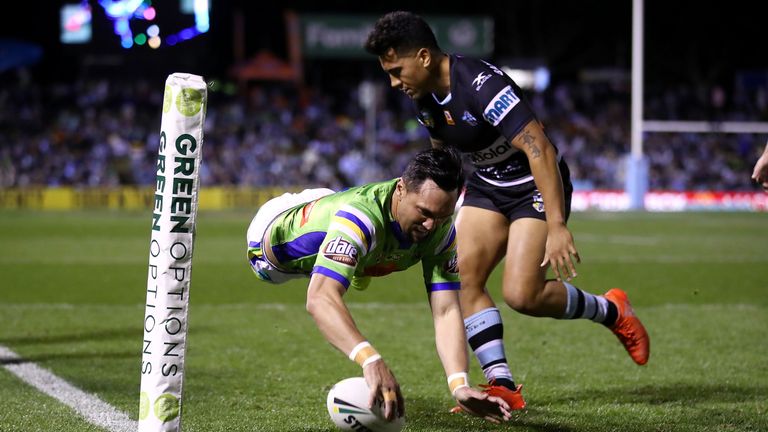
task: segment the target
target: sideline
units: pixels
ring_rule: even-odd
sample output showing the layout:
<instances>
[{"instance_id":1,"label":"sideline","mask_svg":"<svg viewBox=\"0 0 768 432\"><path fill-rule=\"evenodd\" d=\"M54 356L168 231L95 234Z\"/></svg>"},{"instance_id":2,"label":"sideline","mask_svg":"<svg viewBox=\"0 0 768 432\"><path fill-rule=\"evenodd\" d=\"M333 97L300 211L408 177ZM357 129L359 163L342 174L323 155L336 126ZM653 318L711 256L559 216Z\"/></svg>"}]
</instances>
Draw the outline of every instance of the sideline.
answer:
<instances>
[{"instance_id":1,"label":"sideline","mask_svg":"<svg viewBox=\"0 0 768 432\"><path fill-rule=\"evenodd\" d=\"M124 413L93 395L83 391L36 364L25 360L20 356L3 345L0 345L0 363L6 369L26 383L70 407L78 414L89 422L93 424L106 429L111 432L136 432L139 422L130 419L128 415Z\"/></svg>"}]
</instances>

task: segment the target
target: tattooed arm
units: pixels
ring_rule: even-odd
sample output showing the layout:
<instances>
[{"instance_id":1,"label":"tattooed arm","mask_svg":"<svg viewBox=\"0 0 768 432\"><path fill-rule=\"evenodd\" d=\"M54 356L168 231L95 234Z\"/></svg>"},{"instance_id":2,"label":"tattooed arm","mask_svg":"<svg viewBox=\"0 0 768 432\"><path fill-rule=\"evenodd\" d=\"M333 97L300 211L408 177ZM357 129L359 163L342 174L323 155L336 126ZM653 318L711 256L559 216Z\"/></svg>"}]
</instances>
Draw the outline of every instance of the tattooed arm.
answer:
<instances>
[{"instance_id":1,"label":"tattooed arm","mask_svg":"<svg viewBox=\"0 0 768 432\"><path fill-rule=\"evenodd\" d=\"M540 123L536 120L531 120L515 137L512 141L512 145L524 152L527 156L535 182L544 202L548 232L547 242L544 259L541 265L551 264L557 279L569 279L576 276L575 268L572 255L578 263L580 259L574 245L573 237L566 226L566 222L563 185L558 165L556 151L544 132Z\"/></svg>"}]
</instances>

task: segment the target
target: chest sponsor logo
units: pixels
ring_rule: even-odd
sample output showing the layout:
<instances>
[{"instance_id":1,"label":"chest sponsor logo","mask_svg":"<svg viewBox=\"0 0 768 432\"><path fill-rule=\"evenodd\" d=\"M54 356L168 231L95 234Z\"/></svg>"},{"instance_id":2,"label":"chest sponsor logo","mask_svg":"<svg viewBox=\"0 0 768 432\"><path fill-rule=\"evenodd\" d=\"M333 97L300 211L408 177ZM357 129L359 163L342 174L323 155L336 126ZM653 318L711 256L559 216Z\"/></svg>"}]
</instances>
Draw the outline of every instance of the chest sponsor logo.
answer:
<instances>
[{"instance_id":1,"label":"chest sponsor logo","mask_svg":"<svg viewBox=\"0 0 768 432\"><path fill-rule=\"evenodd\" d=\"M429 112L425 110L424 110L422 111L421 111L419 116L417 116L417 120L424 126L426 127L433 128L434 126L434 121L431 116Z\"/></svg>"},{"instance_id":2,"label":"chest sponsor logo","mask_svg":"<svg viewBox=\"0 0 768 432\"><path fill-rule=\"evenodd\" d=\"M343 264L354 267L358 264L358 252L356 247L349 242L345 240L340 236L339 236L328 242L323 252L323 256L328 259Z\"/></svg>"},{"instance_id":3,"label":"chest sponsor logo","mask_svg":"<svg viewBox=\"0 0 768 432\"><path fill-rule=\"evenodd\" d=\"M464 111L463 115L462 116L462 120L472 126L476 126L477 124L477 119L473 116L468 111Z\"/></svg>"},{"instance_id":4,"label":"chest sponsor logo","mask_svg":"<svg viewBox=\"0 0 768 432\"><path fill-rule=\"evenodd\" d=\"M517 150L512 147L503 137L499 137L493 144L481 150L471 153L470 158L473 164L482 166L483 165L490 165L504 160Z\"/></svg>"},{"instance_id":5,"label":"chest sponsor logo","mask_svg":"<svg viewBox=\"0 0 768 432\"><path fill-rule=\"evenodd\" d=\"M446 118L446 123L449 125L455 125L455 123L450 112L448 110L444 110L445 120Z\"/></svg>"},{"instance_id":6,"label":"chest sponsor logo","mask_svg":"<svg viewBox=\"0 0 768 432\"><path fill-rule=\"evenodd\" d=\"M507 86L498 93L490 102L486 107L484 111L484 116L488 122L495 126L499 124L504 117L519 103L520 99L513 91L511 86Z\"/></svg>"},{"instance_id":7,"label":"chest sponsor logo","mask_svg":"<svg viewBox=\"0 0 768 432\"><path fill-rule=\"evenodd\" d=\"M473 81L472 84L477 92L478 91L479 91L483 85L491 76L490 74L486 74L482 72L481 71Z\"/></svg>"}]
</instances>

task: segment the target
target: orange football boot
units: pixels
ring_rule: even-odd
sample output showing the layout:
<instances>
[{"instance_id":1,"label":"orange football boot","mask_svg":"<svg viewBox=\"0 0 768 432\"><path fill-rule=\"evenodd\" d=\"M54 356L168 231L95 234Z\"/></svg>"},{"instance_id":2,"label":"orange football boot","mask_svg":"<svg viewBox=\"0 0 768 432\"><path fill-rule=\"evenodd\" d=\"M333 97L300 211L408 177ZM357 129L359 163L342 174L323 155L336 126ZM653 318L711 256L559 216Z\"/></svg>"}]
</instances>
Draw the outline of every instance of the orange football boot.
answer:
<instances>
[{"instance_id":1,"label":"orange football boot","mask_svg":"<svg viewBox=\"0 0 768 432\"><path fill-rule=\"evenodd\" d=\"M616 305L618 309L618 316L613 326L609 327L613 333L617 336L635 363L642 365L646 364L649 358L650 352L650 339L644 326L635 314L626 294L623 290L614 287L603 296Z\"/></svg>"}]
</instances>

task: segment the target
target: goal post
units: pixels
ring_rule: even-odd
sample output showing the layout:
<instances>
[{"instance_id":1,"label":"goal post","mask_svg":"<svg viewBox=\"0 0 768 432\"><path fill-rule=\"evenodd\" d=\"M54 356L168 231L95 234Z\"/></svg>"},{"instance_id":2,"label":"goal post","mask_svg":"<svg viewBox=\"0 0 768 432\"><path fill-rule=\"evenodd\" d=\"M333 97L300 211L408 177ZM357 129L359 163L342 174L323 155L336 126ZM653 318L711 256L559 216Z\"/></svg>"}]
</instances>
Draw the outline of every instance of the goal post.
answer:
<instances>
[{"instance_id":1,"label":"goal post","mask_svg":"<svg viewBox=\"0 0 768 432\"><path fill-rule=\"evenodd\" d=\"M138 431L143 432L177 432L181 430L182 394L191 272L199 191L199 171L202 160L203 129L207 103L207 87L202 77L184 73L175 73L168 76L165 84L151 225L142 353Z\"/></svg>"}]
</instances>

